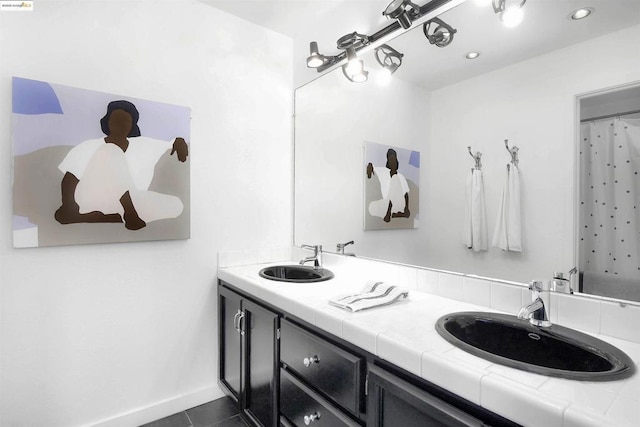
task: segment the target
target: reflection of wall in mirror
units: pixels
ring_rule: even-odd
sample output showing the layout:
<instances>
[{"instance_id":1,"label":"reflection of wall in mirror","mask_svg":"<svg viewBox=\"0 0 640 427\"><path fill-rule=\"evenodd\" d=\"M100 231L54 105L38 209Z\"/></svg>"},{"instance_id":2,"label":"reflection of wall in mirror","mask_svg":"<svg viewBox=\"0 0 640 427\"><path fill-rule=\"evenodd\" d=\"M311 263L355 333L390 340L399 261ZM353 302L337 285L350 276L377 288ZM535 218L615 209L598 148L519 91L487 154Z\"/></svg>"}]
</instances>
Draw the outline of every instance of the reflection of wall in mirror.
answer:
<instances>
[{"instance_id":1,"label":"reflection of wall in mirror","mask_svg":"<svg viewBox=\"0 0 640 427\"><path fill-rule=\"evenodd\" d=\"M550 277L555 271L566 272L575 266L575 145L577 140L575 109L576 95L640 79L640 51L633 47L640 36L640 26L634 26L521 62L433 92L432 97L432 128L425 175L431 184L426 203L429 207L430 262L433 267L497 278L527 282L536 277ZM504 149L503 140L508 138L509 142L519 147L521 190L523 254L511 253L492 248L480 258L456 246L459 234L456 226L462 222L464 183L468 165L464 156L468 144L482 152L486 203L490 229L498 211L504 166L511 160Z\"/></svg>"},{"instance_id":2,"label":"reflection of wall in mirror","mask_svg":"<svg viewBox=\"0 0 640 427\"><path fill-rule=\"evenodd\" d=\"M543 55L431 92L399 82L383 93L373 85L356 87L336 73L326 75L301 89L327 93L326 100L309 99L306 107L296 99L296 245L309 236L334 246L337 241L356 239L358 254L399 262L522 282L538 277L551 277L554 271L567 271L575 265L574 211L575 193L575 95L640 80L640 52L635 44L640 37L640 26L634 26ZM357 199L362 192L359 178L349 175L363 160L359 140L408 142L423 153L421 178L421 224L418 230L399 230L393 233L365 233L361 231L360 205L346 210L343 204L333 204L332 211L322 215L299 203L299 180L305 183L305 188L326 188L328 180L334 180L331 187L340 189L339 195L329 192L329 202ZM506 253L495 247L475 258L459 244L464 212L465 179L468 172L468 145L482 152L487 211L490 228L497 213L504 169L510 159L504 148L504 138L520 148L524 253ZM314 176L297 164L309 148L314 154L313 170L318 170L331 149L340 154L339 164L352 165L338 169L331 165L323 174ZM308 193L300 201L315 207L328 204L323 195L316 193L313 201ZM346 218L347 212L359 212L356 218ZM313 114L313 109L324 111L320 118ZM298 114L298 109L306 111L302 118ZM409 122L406 117L420 117ZM336 226L336 217L343 221Z\"/></svg>"}]
</instances>

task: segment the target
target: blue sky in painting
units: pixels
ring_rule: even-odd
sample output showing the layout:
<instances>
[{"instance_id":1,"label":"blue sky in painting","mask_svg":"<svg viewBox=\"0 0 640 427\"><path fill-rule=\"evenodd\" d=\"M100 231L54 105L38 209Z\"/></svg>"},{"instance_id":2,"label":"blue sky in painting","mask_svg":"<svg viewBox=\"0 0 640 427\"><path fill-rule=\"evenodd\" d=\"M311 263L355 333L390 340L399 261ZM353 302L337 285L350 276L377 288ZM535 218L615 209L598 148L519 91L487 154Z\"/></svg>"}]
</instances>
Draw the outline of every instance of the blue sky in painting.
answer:
<instances>
[{"instance_id":1,"label":"blue sky in painting","mask_svg":"<svg viewBox=\"0 0 640 427\"><path fill-rule=\"evenodd\" d=\"M50 146L63 145L76 145L88 139L104 137L100 127L100 119L105 115L108 102L122 99L132 102L137 108L140 114L139 126L143 136L164 140L171 140L181 136L190 143L190 109L186 107L83 89L26 79L13 78L13 95L14 111L12 115L13 135L13 156L25 154Z\"/></svg>"}]
</instances>

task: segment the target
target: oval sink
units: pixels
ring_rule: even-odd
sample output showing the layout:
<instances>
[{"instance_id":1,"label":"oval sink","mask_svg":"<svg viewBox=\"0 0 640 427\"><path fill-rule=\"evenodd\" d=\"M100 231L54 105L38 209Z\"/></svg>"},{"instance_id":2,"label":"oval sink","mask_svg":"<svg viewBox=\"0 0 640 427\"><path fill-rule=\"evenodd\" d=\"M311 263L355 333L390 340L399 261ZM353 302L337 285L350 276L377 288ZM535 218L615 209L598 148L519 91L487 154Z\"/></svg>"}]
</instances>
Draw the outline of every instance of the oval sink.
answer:
<instances>
[{"instance_id":1,"label":"oval sink","mask_svg":"<svg viewBox=\"0 0 640 427\"><path fill-rule=\"evenodd\" d=\"M277 281L300 283L308 283L324 281L332 279L334 275L331 271L323 268L316 269L311 267L298 265L277 265L264 268L259 271L259 275L264 278Z\"/></svg>"},{"instance_id":2,"label":"oval sink","mask_svg":"<svg viewBox=\"0 0 640 427\"><path fill-rule=\"evenodd\" d=\"M450 343L470 353L495 363L543 375L579 380L598 381L616 380L631 376L635 369L633 362L626 354L617 348L595 337L558 325L542 328L531 325L528 321L511 315L482 312L460 312L442 316L436 323L436 331Z\"/></svg>"}]
</instances>

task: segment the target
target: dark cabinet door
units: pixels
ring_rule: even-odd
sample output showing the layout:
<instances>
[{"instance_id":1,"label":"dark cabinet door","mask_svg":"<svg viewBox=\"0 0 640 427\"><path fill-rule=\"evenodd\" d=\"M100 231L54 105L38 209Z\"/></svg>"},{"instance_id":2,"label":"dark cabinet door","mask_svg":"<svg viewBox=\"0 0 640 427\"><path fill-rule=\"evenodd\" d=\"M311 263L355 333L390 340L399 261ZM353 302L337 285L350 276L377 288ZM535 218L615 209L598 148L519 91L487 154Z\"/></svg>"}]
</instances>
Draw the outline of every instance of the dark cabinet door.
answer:
<instances>
[{"instance_id":1,"label":"dark cabinet door","mask_svg":"<svg viewBox=\"0 0 640 427\"><path fill-rule=\"evenodd\" d=\"M279 337L279 315L245 298L224 286L218 286L219 332L219 372L220 384L227 394L236 401L243 417L253 425L269 427L278 425Z\"/></svg>"},{"instance_id":2,"label":"dark cabinet door","mask_svg":"<svg viewBox=\"0 0 640 427\"><path fill-rule=\"evenodd\" d=\"M249 301L243 300L242 304L244 315L241 326L244 333L245 347L244 361L245 371L244 393L242 395L242 408L246 416L263 426L274 426L278 424L278 407L277 402L279 349L277 337L277 331L279 327L279 319L278 315Z\"/></svg>"},{"instance_id":3,"label":"dark cabinet door","mask_svg":"<svg viewBox=\"0 0 640 427\"><path fill-rule=\"evenodd\" d=\"M239 403L242 390L241 386L242 374L241 366L242 360L242 338L239 327L242 313L241 306L241 297L225 288L219 286L218 311L219 315L218 319L219 323L218 328L219 333L218 342L220 347L219 356L219 376L221 385L225 387L234 399Z\"/></svg>"},{"instance_id":4,"label":"dark cabinet door","mask_svg":"<svg viewBox=\"0 0 640 427\"><path fill-rule=\"evenodd\" d=\"M393 427L397 426L410 427L455 427L484 426L485 424L472 416L424 391L375 366L370 366L368 378L368 427Z\"/></svg>"}]
</instances>

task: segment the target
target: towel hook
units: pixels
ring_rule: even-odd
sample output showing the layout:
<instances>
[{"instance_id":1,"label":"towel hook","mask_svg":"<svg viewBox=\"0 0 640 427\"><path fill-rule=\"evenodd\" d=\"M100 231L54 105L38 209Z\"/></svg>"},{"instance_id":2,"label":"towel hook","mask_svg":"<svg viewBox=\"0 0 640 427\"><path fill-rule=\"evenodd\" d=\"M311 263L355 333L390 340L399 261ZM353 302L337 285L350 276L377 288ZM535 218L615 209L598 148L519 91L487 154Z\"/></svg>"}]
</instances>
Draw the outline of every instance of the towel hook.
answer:
<instances>
[{"instance_id":1,"label":"towel hook","mask_svg":"<svg viewBox=\"0 0 640 427\"><path fill-rule=\"evenodd\" d=\"M474 155L472 151L471 150L471 146L468 146L468 149L469 153L474 160L475 162L475 168L476 170L480 170L482 166L481 161L482 153L478 151Z\"/></svg>"},{"instance_id":2,"label":"towel hook","mask_svg":"<svg viewBox=\"0 0 640 427\"><path fill-rule=\"evenodd\" d=\"M511 163L515 166L517 167L519 162L518 155L519 148L516 146L511 147L513 148L509 148L508 142L508 138L504 140L506 150L510 153L511 159Z\"/></svg>"}]
</instances>

